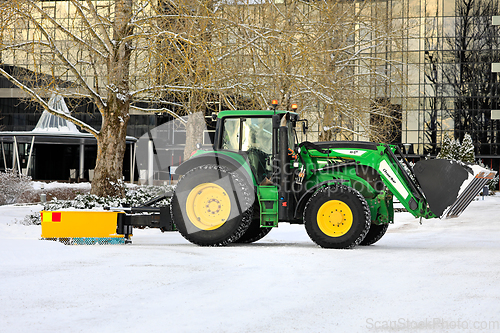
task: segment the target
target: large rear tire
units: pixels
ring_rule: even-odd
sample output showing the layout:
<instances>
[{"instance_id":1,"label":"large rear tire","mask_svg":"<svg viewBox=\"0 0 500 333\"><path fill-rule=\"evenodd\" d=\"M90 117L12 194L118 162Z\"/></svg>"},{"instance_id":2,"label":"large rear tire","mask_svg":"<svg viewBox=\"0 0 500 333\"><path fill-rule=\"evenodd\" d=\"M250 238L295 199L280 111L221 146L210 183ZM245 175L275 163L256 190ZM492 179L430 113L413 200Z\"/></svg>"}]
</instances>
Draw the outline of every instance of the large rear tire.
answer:
<instances>
[{"instance_id":1,"label":"large rear tire","mask_svg":"<svg viewBox=\"0 0 500 333\"><path fill-rule=\"evenodd\" d=\"M306 230L311 239L320 246L326 248L346 249L354 247L362 242L369 229L371 221L370 214L370 210L366 201L362 195L357 191L347 186L337 184L326 187L320 189L311 196L306 205L304 212L304 221Z\"/></svg>"},{"instance_id":2,"label":"large rear tire","mask_svg":"<svg viewBox=\"0 0 500 333\"><path fill-rule=\"evenodd\" d=\"M254 219L247 230L239 239L234 242L239 243L252 243L257 241L265 237L273 228L271 227L261 227L260 224L260 220L258 219Z\"/></svg>"},{"instance_id":3,"label":"large rear tire","mask_svg":"<svg viewBox=\"0 0 500 333\"><path fill-rule=\"evenodd\" d=\"M205 165L193 169L186 173L177 184L173 198L171 212L174 223L182 236L192 243L203 246L224 246L233 242L242 236L248 228L251 222L253 202L254 198L253 191L250 186L239 173L230 171L225 167L214 165Z\"/></svg>"},{"instance_id":4,"label":"large rear tire","mask_svg":"<svg viewBox=\"0 0 500 333\"><path fill-rule=\"evenodd\" d=\"M365 245L363 246L371 245L375 243L381 239L385 234L388 228L389 224L383 224L379 225L375 224L372 223L368 232L364 239L361 241L360 245Z\"/></svg>"},{"instance_id":5,"label":"large rear tire","mask_svg":"<svg viewBox=\"0 0 500 333\"><path fill-rule=\"evenodd\" d=\"M252 243L257 241L263 238L271 231L272 227L260 227L260 210L259 203L255 202L253 209L253 215L252 220L249 227L245 232L239 239L234 242L237 243Z\"/></svg>"}]
</instances>

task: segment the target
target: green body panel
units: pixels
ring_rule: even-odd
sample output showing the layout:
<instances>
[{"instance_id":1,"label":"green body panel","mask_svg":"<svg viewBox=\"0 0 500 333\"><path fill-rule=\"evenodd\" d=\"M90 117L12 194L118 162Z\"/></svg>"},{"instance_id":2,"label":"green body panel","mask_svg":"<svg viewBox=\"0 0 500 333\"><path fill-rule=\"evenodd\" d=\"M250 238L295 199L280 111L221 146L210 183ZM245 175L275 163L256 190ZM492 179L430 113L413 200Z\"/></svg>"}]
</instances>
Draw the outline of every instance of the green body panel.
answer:
<instances>
[{"instance_id":1,"label":"green body panel","mask_svg":"<svg viewBox=\"0 0 500 333\"><path fill-rule=\"evenodd\" d=\"M260 209L260 223L261 227L278 227L278 191L277 186L265 186L261 185L257 187L257 193Z\"/></svg>"},{"instance_id":2,"label":"green body panel","mask_svg":"<svg viewBox=\"0 0 500 333\"><path fill-rule=\"evenodd\" d=\"M383 191L373 199L366 199L371 211L371 217L372 223L380 225L394 222L393 196L390 192Z\"/></svg>"},{"instance_id":3,"label":"green body panel","mask_svg":"<svg viewBox=\"0 0 500 333\"><path fill-rule=\"evenodd\" d=\"M319 183L327 180L336 179L343 180L345 184L359 191L369 203L372 214L372 219L376 224L389 222L393 221L392 193L414 217L424 217L428 218L435 217L427 208L424 200L417 200L413 194L411 189L404 177L402 169L390 156L386 150L390 149L394 154L396 147L391 145L378 144L376 150L366 149L340 148L331 148L329 154L325 154L313 149L301 149L300 154L306 166L306 187L310 188ZM369 167L374 169L380 176L384 184L391 193L381 196L381 192L377 190L366 180L358 175L357 170ZM332 170L312 171L328 166L328 161L340 163L354 162L358 165L351 165ZM411 200L415 202L412 206Z\"/></svg>"}]
</instances>

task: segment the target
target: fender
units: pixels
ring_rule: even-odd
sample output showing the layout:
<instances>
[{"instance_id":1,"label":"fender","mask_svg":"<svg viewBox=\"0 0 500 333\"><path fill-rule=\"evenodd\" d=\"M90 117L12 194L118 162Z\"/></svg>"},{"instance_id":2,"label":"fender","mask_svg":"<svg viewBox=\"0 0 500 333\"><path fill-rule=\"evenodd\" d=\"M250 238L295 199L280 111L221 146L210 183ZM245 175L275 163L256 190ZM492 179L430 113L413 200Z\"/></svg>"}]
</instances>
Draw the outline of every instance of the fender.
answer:
<instances>
[{"instance_id":1,"label":"fender","mask_svg":"<svg viewBox=\"0 0 500 333\"><path fill-rule=\"evenodd\" d=\"M240 155L235 153L206 152L194 155L190 158L179 165L176 169L175 174L178 175L184 175L190 170L198 166L212 164L226 167L234 172L240 172L247 180L250 185L255 185L256 183L248 163L247 159ZM236 155L234 157L230 155Z\"/></svg>"},{"instance_id":2,"label":"fender","mask_svg":"<svg viewBox=\"0 0 500 333\"><path fill-rule=\"evenodd\" d=\"M334 180L330 180L319 183L309 189L302 195L297 204L295 209L294 218L298 219L302 219L302 218L299 214L303 213L306 204L309 199L315 192L321 188L321 187L339 183L347 182L349 180L339 179L332 179Z\"/></svg>"}]
</instances>

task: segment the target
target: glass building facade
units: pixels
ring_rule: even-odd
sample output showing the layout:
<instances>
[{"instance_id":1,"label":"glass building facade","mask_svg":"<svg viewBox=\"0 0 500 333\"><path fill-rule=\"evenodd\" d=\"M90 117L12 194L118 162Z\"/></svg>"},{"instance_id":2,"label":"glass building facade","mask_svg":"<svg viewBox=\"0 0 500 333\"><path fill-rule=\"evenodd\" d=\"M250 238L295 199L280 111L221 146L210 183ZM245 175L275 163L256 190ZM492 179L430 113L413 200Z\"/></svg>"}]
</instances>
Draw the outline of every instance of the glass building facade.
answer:
<instances>
[{"instance_id":1,"label":"glass building facade","mask_svg":"<svg viewBox=\"0 0 500 333\"><path fill-rule=\"evenodd\" d=\"M500 48L500 31L498 26L492 25L492 17L498 16L500 3L496 0L389 0L389 11L393 24L408 23L408 29L401 37L402 52L391 52L391 59L404 64L407 84L401 101L403 113L402 142L412 144L412 153L422 156L438 154L444 134L448 134L462 141L465 134L470 134L475 145L476 157L482 159L484 163L498 171L499 135L500 120L493 118L491 110L499 109L499 93L498 74L492 72L492 63L499 62Z\"/></svg>"},{"instance_id":2,"label":"glass building facade","mask_svg":"<svg viewBox=\"0 0 500 333\"><path fill-rule=\"evenodd\" d=\"M500 110L499 100L500 88L497 73L492 72L492 63L500 63L500 26L492 25L492 18L500 15L500 2L496 0L379 0L370 7L374 9L372 15L386 15L388 24L395 28L404 27L392 42L373 51L390 60L392 68L380 68L388 73L398 72L397 85L388 88L386 83L374 84L372 94L383 103L393 106L401 118L396 143L410 143L410 156L417 158L436 155L439 151L444 135L448 134L461 141L465 134L470 134L475 145L476 155L487 165L499 170L500 120L492 116L492 110ZM12 91L17 90L0 78L0 126L5 130L32 130L41 114L35 107L23 104ZM128 134L138 137L164 121L154 115L134 114L130 121ZM92 107L81 105L75 114L99 128L100 116ZM53 8L55 15L64 15L65 10L57 9L67 1L41 1L43 8ZM29 59L15 59L15 64L22 67ZM282 5L290 0L274 0ZM314 140L313 135L308 135L307 140ZM108 10L110 6L102 6L103 10ZM353 139L370 139L362 136Z\"/></svg>"}]
</instances>

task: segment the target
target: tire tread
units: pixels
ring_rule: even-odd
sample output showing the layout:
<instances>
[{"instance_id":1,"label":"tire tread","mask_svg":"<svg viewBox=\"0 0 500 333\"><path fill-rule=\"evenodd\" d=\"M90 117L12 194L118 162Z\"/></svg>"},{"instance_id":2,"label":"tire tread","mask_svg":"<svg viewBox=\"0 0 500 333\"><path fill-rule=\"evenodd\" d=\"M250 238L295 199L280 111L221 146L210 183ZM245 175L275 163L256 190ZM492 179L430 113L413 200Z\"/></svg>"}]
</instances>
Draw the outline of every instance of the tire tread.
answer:
<instances>
[{"instance_id":1,"label":"tire tread","mask_svg":"<svg viewBox=\"0 0 500 333\"><path fill-rule=\"evenodd\" d=\"M234 186L239 189L238 193L241 193L245 202L243 206L248 206L249 208L242 213L242 217L238 227L234 232L221 241L213 243L209 241L202 241L190 235L183 227L179 228L176 223L176 218L174 218L174 209L171 209L171 217L177 229L183 237L192 243L201 246L225 246L238 240L245 232L249 227L251 222L253 206L250 200L252 200L249 185L239 173L230 171L227 167L208 164L210 165L205 165L196 167L187 172L179 181L178 185L184 179L189 179L192 174L201 171L218 171L219 174L224 173L228 174L232 179ZM174 192L172 200L172 207L177 204L177 197ZM240 196L237 196L236 201Z\"/></svg>"},{"instance_id":2,"label":"tire tread","mask_svg":"<svg viewBox=\"0 0 500 333\"><path fill-rule=\"evenodd\" d=\"M308 206L317 201L326 191L335 190L339 190L342 192L347 192L355 196L359 201L362 204L365 223L361 232L357 238L352 242L344 246L331 246L332 248L336 248L349 249L353 248L361 243L367 234L370 228L371 222L371 215L369 207L367 202L360 192L348 186L340 184L333 184L333 185L322 187L311 196L305 206L303 214L303 219L306 226L306 230L310 238L318 245L324 247L318 240L321 236L314 234L312 228L307 227L308 222L306 218L306 215L308 211Z\"/></svg>"}]
</instances>

